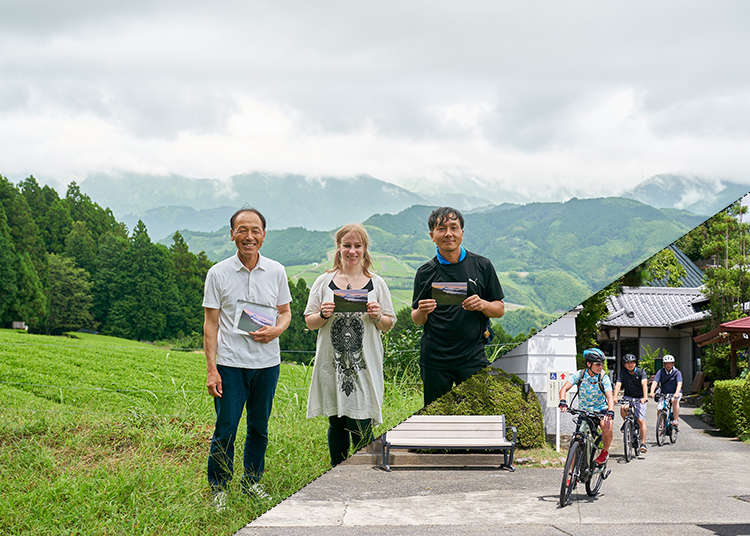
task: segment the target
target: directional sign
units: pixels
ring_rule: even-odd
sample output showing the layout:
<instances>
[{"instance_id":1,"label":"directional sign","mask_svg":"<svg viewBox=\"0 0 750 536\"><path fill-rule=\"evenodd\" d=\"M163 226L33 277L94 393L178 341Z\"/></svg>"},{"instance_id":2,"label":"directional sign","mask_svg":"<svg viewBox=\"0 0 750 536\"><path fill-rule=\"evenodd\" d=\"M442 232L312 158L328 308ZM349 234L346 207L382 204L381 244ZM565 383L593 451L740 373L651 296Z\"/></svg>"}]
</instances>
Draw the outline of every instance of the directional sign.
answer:
<instances>
[{"instance_id":1,"label":"directional sign","mask_svg":"<svg viewBox=\"0 0 750 536\"><path fill-rule=\"evenodd\" d=\"M559 395L559 391L566 382L569 374L565 372L550 372L547 382L547 408L553 408L558 406L560 400Z\"/></svg>"}]
</instances>

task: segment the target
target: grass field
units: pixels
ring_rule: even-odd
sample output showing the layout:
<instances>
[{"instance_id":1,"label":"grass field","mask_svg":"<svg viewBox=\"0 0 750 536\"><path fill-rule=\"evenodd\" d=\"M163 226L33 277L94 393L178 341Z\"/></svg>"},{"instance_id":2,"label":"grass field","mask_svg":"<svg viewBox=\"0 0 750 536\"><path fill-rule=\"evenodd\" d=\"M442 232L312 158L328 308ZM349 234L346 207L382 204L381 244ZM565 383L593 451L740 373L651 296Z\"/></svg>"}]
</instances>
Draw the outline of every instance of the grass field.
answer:
<instances>
[{"instance_id":1,"label":"grass field","mask_svg":"<svg viewBox=\"0 0 750 536\"><path fill-rule=\"evenodd\" d=\"M212 400L205 391L205 363L203 354L176 352L142 343L98 335L76 334L76 338L39 336L0 330L0 379L5 393L0 422L0 534L231 534L272 506L327 470L326 419L305 419L306 402L311 368L283 363L272 414L264 484L275 500L261 503L237 492L230 494L229 508L218 515L213 508L204 472L214 417ZM375 432L385 431L421 407L421 392L416 385L387 385L383 409L385 422ZM240 471L245 422L243 417L237 442L235 472Z\"/></svg>"}]
</instances>

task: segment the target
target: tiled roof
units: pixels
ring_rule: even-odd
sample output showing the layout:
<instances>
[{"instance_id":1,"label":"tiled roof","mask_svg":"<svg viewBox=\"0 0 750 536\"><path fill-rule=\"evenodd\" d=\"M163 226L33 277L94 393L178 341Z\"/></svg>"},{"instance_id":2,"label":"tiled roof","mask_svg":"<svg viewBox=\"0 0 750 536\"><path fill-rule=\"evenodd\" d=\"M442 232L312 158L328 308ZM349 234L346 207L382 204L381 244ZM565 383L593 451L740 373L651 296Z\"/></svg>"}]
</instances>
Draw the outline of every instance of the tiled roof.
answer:
<instances>
[{"instance_id":1,"label":"tiled roof","mask_svg":"<svg viewBox=\"0 0 750 536\"><path fill-rule=\"evenodd\" d=\"M622 294L608 297L606 303L609 315L601 324L610 327L665 327L700 320L709 316L708 312L701 312L694 307L692 302L701 295L701 288L680 287L676 288L668 287L629 287L622 287Z\"/></svg>"},{"instance_id":2,"label":"tiled roof","mask_svg":"<svg viewBox=\"0 0 750 536\"><path fill-rule=\"evenodd\" d=\"M680 286L692 288L702 286L704 274L698 266L694 263L676 246L673 244L667 247L674 253L678 262L685 268L686 276L680 279ZM665 278L655 280L648 283L648 286L655 287L667 287L667 280Z\"/></svg>"}]
</instances>

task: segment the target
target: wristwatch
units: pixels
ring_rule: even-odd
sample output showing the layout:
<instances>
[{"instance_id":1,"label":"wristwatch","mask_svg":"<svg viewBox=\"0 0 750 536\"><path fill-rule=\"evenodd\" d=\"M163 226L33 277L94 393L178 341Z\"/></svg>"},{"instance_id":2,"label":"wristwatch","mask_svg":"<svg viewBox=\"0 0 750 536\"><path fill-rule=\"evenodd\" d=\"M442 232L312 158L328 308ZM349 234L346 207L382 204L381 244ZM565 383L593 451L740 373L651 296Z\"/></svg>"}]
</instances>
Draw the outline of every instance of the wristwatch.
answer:
<instances>
[{"instance_id":1,"label":"wristwatch","mask_svg":"<svg viewBox=\"0 0 750 536\"><path fill-rule=\"evenodd\" d=\"M322 319L326 320L330 319L330 316L325 316L322 311L319 311L319 315Z\"/></svg>"}]
</instances>

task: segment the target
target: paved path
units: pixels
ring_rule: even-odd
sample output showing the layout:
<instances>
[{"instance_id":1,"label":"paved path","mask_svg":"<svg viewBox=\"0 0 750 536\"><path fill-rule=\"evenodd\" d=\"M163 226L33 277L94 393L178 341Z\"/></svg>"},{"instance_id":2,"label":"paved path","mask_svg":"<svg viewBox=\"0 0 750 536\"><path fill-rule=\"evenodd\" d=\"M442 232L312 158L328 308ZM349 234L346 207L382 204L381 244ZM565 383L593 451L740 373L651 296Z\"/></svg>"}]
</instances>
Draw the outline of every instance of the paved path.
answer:
<instances>
[{"instance_id":1,"label":"paved path","mask_svg":"<svg viewBox=\"0 0 750 536\"><path fill-rule=\"evenodd\" d=\"M654 441L655 404L649 403L649 453L644 457L625 464L620 443L615 443L609 465L612 471L597 498L588 498L582 485L573 492L573 504L563 508L557 507L562 469L520 468L514 473L492 469L399 469L386 473L368 466L344 465L330 471L241 530L238 536L295 535L427 535L450 534L473 536L496 534L530 535L534 534L629 535L642 533L686 536L701 535L750 535L750 445L711 434L703 423L688 410L683 410L680 435L677 444L658 447ZM747 503L737 496L747 496Z\"/></svg>"}]
</instances>

